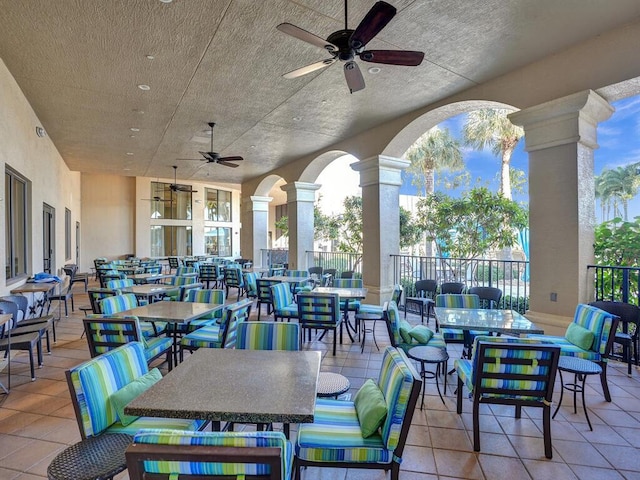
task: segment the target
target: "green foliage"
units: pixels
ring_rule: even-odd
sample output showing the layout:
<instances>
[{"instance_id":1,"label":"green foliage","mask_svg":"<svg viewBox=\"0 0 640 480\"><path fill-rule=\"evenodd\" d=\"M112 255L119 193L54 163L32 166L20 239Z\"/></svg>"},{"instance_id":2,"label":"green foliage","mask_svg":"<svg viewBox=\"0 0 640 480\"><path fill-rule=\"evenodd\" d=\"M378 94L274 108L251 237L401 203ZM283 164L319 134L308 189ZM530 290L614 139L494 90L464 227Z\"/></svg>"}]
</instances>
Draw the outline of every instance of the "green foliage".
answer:
<instances>
[{"instance_id":1,"label":"green foliage","mask_svg":"<svg viewBox=\"0 0 640 480\"><path fill-rule=\"evenodd\" d=\"M513 296L507 295L502 297L498 307L501 309L512 309L523 315L524 315L529 308L529 298L520 296L517 297Z\"/></svg>"},{"instance_id":2,"label":"green foliage","mask_svg":"<svg viewBox=\"0 0 640 480\"><path fill-rule=\"evenodd\" d=\"M640 252L640 217L636 217L633 222L626 222L618 218L602 223L595 228L595 237L594 252L597 264L601 265L620 266L639 266Z\"/></svg>"},{"instance_id":3,"label":"green foliage","mask_svg":"<svg viewBox=\"0 0 640 480\"><path fill-rule=\"evenodd\" d=\"M518 230L527 226L527 211L516 203L490 191L482 186L471 190L458 199L449 196L443 193L436 193L418 201L418 220L425 232L428 241L435 241L439 256L446 256L460 258L478 258L493 249L499 249L512 246L516 243Z\"/></svg>"},{"instance_id":4,"label":"green foliage","mask_svg":"<svg viewBox=\"0 0 640 480\"><path fill-rule=\"evenodd\" d=\"M415 245L421 241L423 233L423 229L419 223L412 218L411 212L401 207L399 215L400 219L400 248L403 249Z\"/></svg>"}]
</instances>

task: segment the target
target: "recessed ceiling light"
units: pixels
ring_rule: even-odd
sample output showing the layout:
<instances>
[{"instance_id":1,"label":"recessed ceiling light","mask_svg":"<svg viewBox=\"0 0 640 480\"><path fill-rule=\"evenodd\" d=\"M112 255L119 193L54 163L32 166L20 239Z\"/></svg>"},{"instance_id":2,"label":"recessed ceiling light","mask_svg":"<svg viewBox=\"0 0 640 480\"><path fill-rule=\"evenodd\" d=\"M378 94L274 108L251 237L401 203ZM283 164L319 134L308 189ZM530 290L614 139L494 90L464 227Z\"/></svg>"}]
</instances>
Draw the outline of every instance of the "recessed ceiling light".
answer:
<instances>
[{"instance_id":1,"label":"recessed ceiling light","mask_svg":"<svg viewBox=\"0 0 640 480\"><path fill-rule=\"evenodd\" d=\"M296 116L294 118L293 116L293 121L294 121L298 122L302 120L302 117Z\"/></svg>"},{"instance_id":2,"label":"recessed ceiling light","mask_svg":"<svg viewBox=\"0 0 640 480\"><path fill-rule=\"evenodd\" d=\"M135 155L134 154L133 152L126 152L126 155L131 156Z\"/></svg>"},{"instance_id":3,"label":"recessed ceiling light","mask_svg":"<svg viewBox=\"0 0 640 480\"><path fill-rule=\"evenodd\" d=\"M380 73L381 69L380 67L370 67L368 70L369 73L374 75Z\"/></svg>"},{"instance_id":4,"label":"recessed ceiling light","mask_svg":"<svg viewBox=\"0 0 640 480\"><path fill-rule=\"evenodd\" d=\"M146 91L150 90L151 87L149 85L141 84L137 86L139 87L138 88L144 91Z\"/></svg>"},{"instance_id":5,"label":"recessed ceiling light","mask_svg":"<svg viewBox=\"0 0 640 480\"><path fill-rule=\"evenodd\" d=\"M142 114L146 113L144 111L137 109L133 109L131 110L135 113Z\"/></svg>"},{"instance_id":6,"label":"recessed ceiling light","mask_svg":"<svg viewBox=\"0 0 640 480\"><path fill-rule=\"evenodd\" d=\"M150 60L153 60L155 57L152 55L146 55L146 58Z\"/></svg>"},{"instance_id":7,"label":"recessed ceiling light","mask_svg":"<svg viewBox=\"0 0 640 480\"><path fill-rule=\"evenodd\" d=\"M128 136L131 138L135 138L137 136L132 134Z\"/></svg>"},{"instance_id":8,"label":"recessed ceiling light","mask_svg":"<svg viewBox=\"0 0 640 480\"><path fill-rule=\"evenodd\" d=\"M131 127L130 130L134 132L139 132L140 130L139 128L135 127Z\"/></svg>"},{"instance_id":9,"label":"recessed ceiling light","mask_svg":"<svg viewBox=\"0 0 640 480\"><path fill-rule=\"evenodd\" d=\"M165 4L172 3L173 0L160 0L161 3L167 3Z\"/></svg>"},{"instance_id":10,"label":"recessed ceiling light","mask_svg":"<svg viewBox=\"0 0 640 480\"><path fill-rule=\"evenodd\" d=\"M256 147L256 145L250 145L250 148L255 149Z\"/></svg>"}]
</instances>

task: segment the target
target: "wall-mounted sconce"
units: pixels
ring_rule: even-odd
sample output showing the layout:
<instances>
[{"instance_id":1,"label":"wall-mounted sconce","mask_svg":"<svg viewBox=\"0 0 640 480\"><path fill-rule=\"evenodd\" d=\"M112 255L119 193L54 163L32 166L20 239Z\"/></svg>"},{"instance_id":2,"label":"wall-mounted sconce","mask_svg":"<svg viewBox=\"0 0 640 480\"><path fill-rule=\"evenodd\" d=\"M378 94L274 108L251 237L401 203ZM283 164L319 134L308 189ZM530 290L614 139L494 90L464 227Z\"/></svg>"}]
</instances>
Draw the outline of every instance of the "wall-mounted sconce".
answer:
<instances>
[{"instance_id":1,"label":"wall-mounted sconce","mask_svg":"<svg viewBox=\"0 0 640 480\"><path fill-rule=\"evenodd\" d=\"M41 138L46 137L47 134L43 127L39 127L41 126L36 126L35 129L37 136Z\"/></svg>"}]
</instances>

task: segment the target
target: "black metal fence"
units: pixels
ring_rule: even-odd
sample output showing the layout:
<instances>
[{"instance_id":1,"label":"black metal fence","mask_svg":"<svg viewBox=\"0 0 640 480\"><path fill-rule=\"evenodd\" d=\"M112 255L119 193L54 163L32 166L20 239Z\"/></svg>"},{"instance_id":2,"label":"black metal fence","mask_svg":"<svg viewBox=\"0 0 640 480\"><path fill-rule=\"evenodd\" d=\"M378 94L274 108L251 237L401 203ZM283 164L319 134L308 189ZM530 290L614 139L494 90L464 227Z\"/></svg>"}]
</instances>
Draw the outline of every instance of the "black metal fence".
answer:
<instances>
[{"instance_id":1,"label":"black metal fence","mask_svg":"<svg viewBox=\"0 0 640 480\"><path fill-rule=\"evenodd\" d=\"M594 292L594 301L603 300L618 301L640 305L640 267L605 266L593 265L587 265L588 274L593 276Z\"/></svg>"}]
</instances>

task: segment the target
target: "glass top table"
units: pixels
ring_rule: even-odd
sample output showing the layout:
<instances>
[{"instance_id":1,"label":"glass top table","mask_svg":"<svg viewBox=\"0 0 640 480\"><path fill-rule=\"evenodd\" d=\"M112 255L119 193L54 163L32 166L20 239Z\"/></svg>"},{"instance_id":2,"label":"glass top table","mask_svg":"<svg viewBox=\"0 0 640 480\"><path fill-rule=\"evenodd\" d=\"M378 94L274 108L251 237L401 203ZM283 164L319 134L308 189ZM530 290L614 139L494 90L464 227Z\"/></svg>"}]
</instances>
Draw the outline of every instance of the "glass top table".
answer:
<instances>
[{"instance_id":1,"label":"glass top table","mask_svg":"<svg viewBox=\"0 0 640 480\"><path fill-rule=\"evenodd\" d=\"M454 328L466 331L471 330L479 330L520 335L523 334L542 334L545 332L516 311L512 310L467 309L436 307L435 312L437 324L442 328Z\"/></svg>"}]
</instances>

